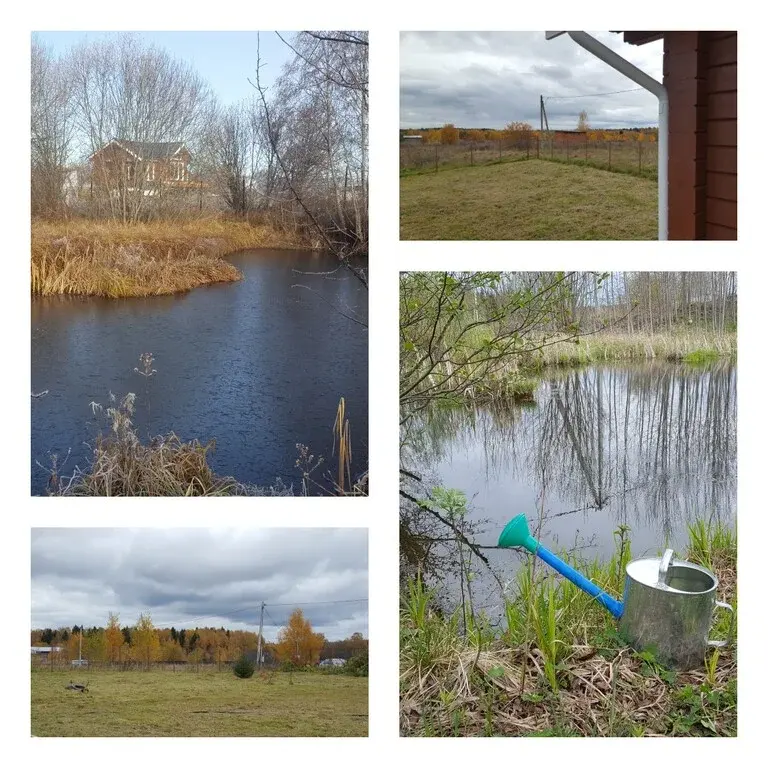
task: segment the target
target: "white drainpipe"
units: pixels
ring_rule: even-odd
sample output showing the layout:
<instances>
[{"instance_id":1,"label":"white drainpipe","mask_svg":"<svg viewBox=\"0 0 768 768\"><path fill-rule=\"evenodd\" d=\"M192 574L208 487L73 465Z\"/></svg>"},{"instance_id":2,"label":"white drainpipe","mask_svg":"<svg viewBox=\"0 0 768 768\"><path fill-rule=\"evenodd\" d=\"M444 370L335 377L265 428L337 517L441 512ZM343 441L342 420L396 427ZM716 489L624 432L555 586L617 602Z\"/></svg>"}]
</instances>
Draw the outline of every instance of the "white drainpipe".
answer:
<instances>
[{"instance_id":1,"label":"white drainpipe","mask_svg":"<svg viewBox=\"0 0 768 768\"><path fill-rule=\"evenodd\" d=\"M658 98L659 106L658 150L658 240L668 240L668 150L669 128L669 109L668 96L666 87L587 33L582 31L570 31L566 32L545 32L547 40L565 33L580 46L645 89L651 92Z\"/></svg>"}]
</instances>

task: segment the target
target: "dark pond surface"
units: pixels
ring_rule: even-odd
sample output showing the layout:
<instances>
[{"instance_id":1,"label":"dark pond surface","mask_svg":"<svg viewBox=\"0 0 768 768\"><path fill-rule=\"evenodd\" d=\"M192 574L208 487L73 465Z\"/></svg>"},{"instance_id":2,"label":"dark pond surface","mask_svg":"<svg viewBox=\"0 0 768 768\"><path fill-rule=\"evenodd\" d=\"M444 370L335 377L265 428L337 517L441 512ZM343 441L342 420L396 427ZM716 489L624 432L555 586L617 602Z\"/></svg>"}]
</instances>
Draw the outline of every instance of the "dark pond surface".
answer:
<instances>
[{"instance_id":1,"label":"dark pond surface","mask_svg":"<svg viewBox=\"0 0 768 768\"><path fill-rule=\"evenodd\" d=\"M462 489L471 501L470 521L483 522L475 541L493 547L506 522L518 513L526 513L533 531L541 524L539 539L551 549L578 549L585 558L609 559L615 550L613 533L621 523L630 527L633 556L654 555L668 544L683 554L688 540L687 524L699 519L736 523L736 367L723 363L705 369L673 364L623 366L595 367L561 373L542 379L532 402L524 406L431 412L417 447L422 467L441 486ZM524 557L510 550L487 550L488 557L503 579L509 578ZM480 571L478 591L485 589L489 608L496 602L490 578L484 582Z\"/></svg>"},{"instance_id":2,"label":"dark pond surface","mask_svg":"<svg viewBox=\"0 0 768 768\"><path fill-rule=\"evenodd\" d=\"M173 431L183 439L217 440L211 462L215 471L249 483L270 484L279 476L297 489L296 443L302 443L332 464L333 426L340 397L345 397L353 448L353 478L367 468L368 440L368 330L339 314L337 307L367 323L367 291L344 269L327 276L298 273L332 271L338 264L328 255L286 251L253 251L234 255L229 259L244 273L243 281L202 287L185 294L157 298L117 300L55 298L32 301L32 392L48 391L48 395L32 400L32 494L44 493L48 474L35 463L50 467L50 454L71 454L62 474L87 463L87 445L104 425L91 414L90 402L107 404L110 391L118 396L136 392L136 424L142 437ZM147 380L135 372L141 353L152 352L157 373Z\"/></svg>"}]
</instances>

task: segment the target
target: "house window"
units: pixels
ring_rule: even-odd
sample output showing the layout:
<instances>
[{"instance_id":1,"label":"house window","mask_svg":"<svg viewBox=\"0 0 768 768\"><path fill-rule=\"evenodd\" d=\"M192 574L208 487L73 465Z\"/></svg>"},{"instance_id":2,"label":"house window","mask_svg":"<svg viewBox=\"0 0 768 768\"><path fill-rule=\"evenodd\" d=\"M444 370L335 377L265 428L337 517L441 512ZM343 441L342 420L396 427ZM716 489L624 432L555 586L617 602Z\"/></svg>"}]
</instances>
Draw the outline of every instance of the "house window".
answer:
<instances>
[{"instance_id":1,"label":"house window","mask_svg":"<svg viewBox=\"0 0 768 768\"><path fill-rule=\"evenodd\" d=\"M155 181L155 163L149 163L146 168L146 181Z\"/></svg>"},{"instance_id":2,"label":"house window","mask_svg":"<svg viewBox=\"0 0 768 768\"><path fill-rule=\"evenodd\" d=\"M173 162L174 173L173 177L175 181L180 181L184 179L184 169L182 163L177 161Z\"/></svg>"},{"instance_id":3,"label":"house window","mask_svg":"<svg viewBox=\"0 0 768 768\"><path fill-rule=\"evenodd\" d=\"M135 175L135 165L132 161L125 164L126 174L126 179L128 183L133 183Z\"/></svg>"}]
</instances>

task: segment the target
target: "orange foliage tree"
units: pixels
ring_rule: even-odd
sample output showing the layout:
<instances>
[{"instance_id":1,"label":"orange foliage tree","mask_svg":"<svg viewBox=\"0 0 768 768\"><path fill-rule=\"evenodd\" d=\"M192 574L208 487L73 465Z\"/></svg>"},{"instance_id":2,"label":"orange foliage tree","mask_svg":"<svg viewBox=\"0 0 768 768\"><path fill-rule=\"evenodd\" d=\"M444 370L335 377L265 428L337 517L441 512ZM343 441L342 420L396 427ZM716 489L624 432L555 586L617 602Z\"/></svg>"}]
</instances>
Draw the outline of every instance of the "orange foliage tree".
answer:
<instances>
[{"instance_id":1,"label":"orange foliage tree","mask_svg":"<svg viewBox=\"0 0 768 768\"><path fill-rule=\"evenodd\" d=\"M105 632L107 651L107 660L112 663L120 662L124 638L120 626L118 614L109 613L108 623Z\"/></svg>"},{"instance_id":2,"label":"orange foliage tree","mask_svg":"<svg viewBox=\"0 0 768 768\"><path fill-rule=\"evenodd\" d=\"M459 136L459 132L454 124L445 124L440 130L440 144L455 144L458 140Z\"/></svg>"},{"instance_id":3,"label":"orange foliage tree","mask_svg":"<svg viewBox=\"0 0 768 768\"><path fill-rule=\"evenodd\" d=\"M469 129L466 136L467 140L471 142L476 143L483 141L485 138L484 131L477 129Z\"/></svg>"},{"instance_id":4,"label":"orange foliage tree","mask_svg":"<svg viewBox=\"0 0 768 768\"><path fill-rule=\"evenodd\" d=\"M291 661L298 666L304 666L319 663L320 653L326 640L322 634L313 632L310 622L304 618L302 610L297 608L290 616L287 626L280 630L277 640L276 649L278 657L281 661Z\"/></svg>"}]
</instances>

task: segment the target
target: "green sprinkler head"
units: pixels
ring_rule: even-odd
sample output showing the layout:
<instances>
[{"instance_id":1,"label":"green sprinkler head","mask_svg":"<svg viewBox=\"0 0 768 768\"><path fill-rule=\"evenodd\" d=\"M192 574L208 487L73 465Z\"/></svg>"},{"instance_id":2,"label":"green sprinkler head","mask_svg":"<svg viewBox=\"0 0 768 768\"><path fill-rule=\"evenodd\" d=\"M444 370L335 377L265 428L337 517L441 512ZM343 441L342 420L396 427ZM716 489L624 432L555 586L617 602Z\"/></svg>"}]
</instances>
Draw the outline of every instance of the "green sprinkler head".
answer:
<instances>
[{"instance_id":1,"label":"green sprinkler head","mask_svg":"<svg viewBox=\"0 0 768 768\"><path fill-rule=\"evenodd\" d=\"M499 537L498 546L506 548L517 547L522 547L535 555L540 543L530 534L526 518L524 514L519 514L510 521L506 526Z\"/></svg>"}]
</instances>

